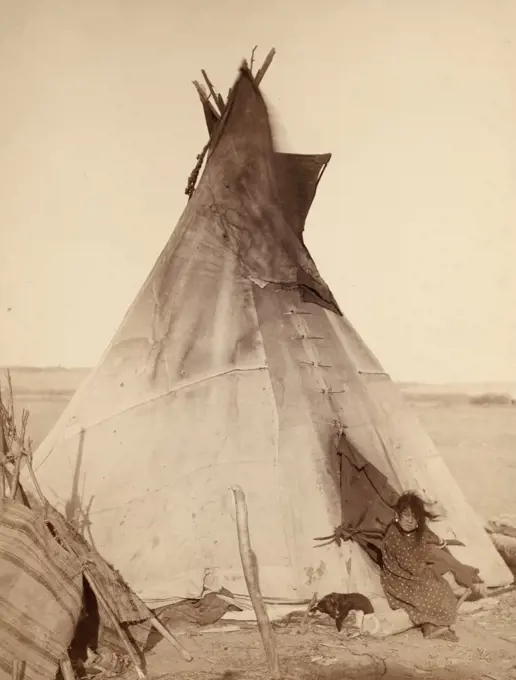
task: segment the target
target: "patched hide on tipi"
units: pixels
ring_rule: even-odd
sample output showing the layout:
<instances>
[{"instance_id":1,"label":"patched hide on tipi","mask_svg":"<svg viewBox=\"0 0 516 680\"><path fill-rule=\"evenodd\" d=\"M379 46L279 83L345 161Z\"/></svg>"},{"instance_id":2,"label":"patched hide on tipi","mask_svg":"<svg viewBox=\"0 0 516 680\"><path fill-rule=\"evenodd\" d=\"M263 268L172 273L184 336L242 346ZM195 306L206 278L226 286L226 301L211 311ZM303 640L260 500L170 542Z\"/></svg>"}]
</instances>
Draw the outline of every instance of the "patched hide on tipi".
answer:
<instances>
[{"instance_id":1,"label":"patched hide on tipi","mask_svg":"<svg viewBox=\"0 0 516 680\"><path fill-rule=\"evenodd\" d=\"M36 475L49 501L70 514L79 501L88 510L93 544L144 601L153 606L188 597L200 597L205 584L224 586L236 594L246 593L237 542L231 486L240 485L246 494L252 542L259 562L262 593L271 601L301 601L317 593L355 591L382 597L376 566L355 542L314 548L314 540L341 522L336 442L343 431L352 445L381 471L396 489L413 488L445 505L448 518L437 526L438 533L451 530L467 547L454 549L458 558L477 567L490 587L511 583L512 577L436 449L382 367L341 312L303 242L304 223L329 155L294 155L275 152L266 104L250 71L243 66L219 120L204 101L211 138L205 169L175 230L97 367L83 384L35 456Z\"/></svg>"}]
</instances>

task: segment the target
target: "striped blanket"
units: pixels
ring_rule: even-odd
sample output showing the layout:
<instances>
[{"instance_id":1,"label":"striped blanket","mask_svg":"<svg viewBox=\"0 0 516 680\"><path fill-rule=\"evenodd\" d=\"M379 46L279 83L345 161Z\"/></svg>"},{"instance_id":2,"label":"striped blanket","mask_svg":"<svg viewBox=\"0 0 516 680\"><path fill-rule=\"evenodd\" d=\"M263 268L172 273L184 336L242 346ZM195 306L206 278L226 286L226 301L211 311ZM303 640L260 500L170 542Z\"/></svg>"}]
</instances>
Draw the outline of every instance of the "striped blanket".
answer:
<instances>
[{"instance_id":1,"label":"striped blanket","mask_svg":"<svg viewBox=\"0 0 516 680\"><path fill-rule=\"evenodd\" d=\"M59 662L63 658L75 632L81 609L83 596L82 563L57 544L44 522L43 516L20 504L7 500L0 500L0 680L11 680L14 660L22 661L24 668L23 680L54 680Z\"/></svg>"}]
</instances>

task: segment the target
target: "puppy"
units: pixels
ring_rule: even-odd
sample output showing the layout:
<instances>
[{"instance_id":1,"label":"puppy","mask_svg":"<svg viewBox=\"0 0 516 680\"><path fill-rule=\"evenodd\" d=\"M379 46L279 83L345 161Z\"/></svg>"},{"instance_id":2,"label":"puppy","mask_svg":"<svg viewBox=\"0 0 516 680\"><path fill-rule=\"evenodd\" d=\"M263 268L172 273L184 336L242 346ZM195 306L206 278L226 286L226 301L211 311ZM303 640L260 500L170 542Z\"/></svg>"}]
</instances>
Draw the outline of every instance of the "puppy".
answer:
<instances>
[{"instance_id":1,"label":"puppy","mask_svg":"<svg viewBox=\"0 0 516 680\"><path fill-rule=\"evenodd\" d=\"M341 631L343 623L351 611L357 611L357 626L361 633L364 616L368 614L374 614L374 609L372 603L367 597L359 593L342 594L333 592L325 596L314 605L311 611L319 611L328 615L335 620L337 631Z\"/></svg>"}]
</instances>

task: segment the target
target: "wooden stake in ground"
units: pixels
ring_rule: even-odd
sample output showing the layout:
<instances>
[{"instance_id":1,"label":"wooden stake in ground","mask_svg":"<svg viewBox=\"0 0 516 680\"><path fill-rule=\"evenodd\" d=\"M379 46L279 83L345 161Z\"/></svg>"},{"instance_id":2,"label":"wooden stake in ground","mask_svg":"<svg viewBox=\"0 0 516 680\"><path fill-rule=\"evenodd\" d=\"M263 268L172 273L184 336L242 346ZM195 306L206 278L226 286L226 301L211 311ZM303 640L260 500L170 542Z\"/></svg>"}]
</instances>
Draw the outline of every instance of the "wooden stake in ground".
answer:
<instances>
[{"instance_id":1,"label":"wooden stake in ground","mask_svg":"<svg viewBox=\"0 0 516 680\"><path fill-rule=\"evenodd\" d=\"M255 613L266 656L271 672L272 680L280 680L281 677L278 658L273 631L260 590L257 560L251 546L248 522L248 512L244 492L239 486L231 487L234 497L236 512L236 519L239 549L246 583Z\"/></svg>"},{"instance_id":2,"label":"wooden stake in ground","mask_svg":"<svg viewBox=\"0 0 516 680\"><path fill-rule=\"evenodd\" d=\"M305 633L307 629L308 619L311 611L317 601L317 592L314 593L305 611L302 619L300 628L302 633Z\"/></svg>"},{"instance_id":3,"label":"wooden stake in ground","mask_svg":"<svg viewBox=\"0 0 516 680\"><path fill-rule=\"evenodd\" d=\"M471 589L467 588L463 594L460 597L457 603L457 610L458 610L468 597L471 595L472 591Z\"/></svg>"}]
</instances>

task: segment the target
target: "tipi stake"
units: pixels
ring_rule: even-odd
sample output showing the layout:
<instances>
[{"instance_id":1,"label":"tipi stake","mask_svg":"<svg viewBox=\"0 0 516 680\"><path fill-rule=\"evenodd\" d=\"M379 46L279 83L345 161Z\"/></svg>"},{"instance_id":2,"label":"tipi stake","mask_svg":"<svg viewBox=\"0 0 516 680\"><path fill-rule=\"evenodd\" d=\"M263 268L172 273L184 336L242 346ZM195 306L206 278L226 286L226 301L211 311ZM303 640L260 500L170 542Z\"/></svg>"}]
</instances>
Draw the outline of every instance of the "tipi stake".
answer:
<instances>
[{"instance_id":1,"label":"tipi stake","mask_svg":"<svg viewBox=\"0 0 516 680\"><path fill-rule=\"evenodd\" d=\"M317 600L317 592L314 593L305 611L302 619L300 628L302 633L306 632L307 624L309 615L311 611Z\"/></svg>"},{"instance_id":2,"label":"tipi stake","mask_svg":"<svg viewBox=\"0 0 516 680\"><path fill-rule=\"evenodd\" d=\"M472 591L471 589L467 588L465 592L461 595L457 603L457 611L459 608L467 598L471 595Z\"/></svg>"},{"instance_id":3,"label":"tipi stake","mask_svg":"<svg viewBox=\"0 0 516 680\"><path fill-rule=\"evenodd\" d=\"M248 523L248 512L244 492L239 486L231 487L235 500L237 530L240 554L246 583L255 613L265 652L271 672L272 679L277 680L281 678L278 658L273 631L259 587L258 568L256 557L251 546Z\"/></svg>"}]
</instances>

